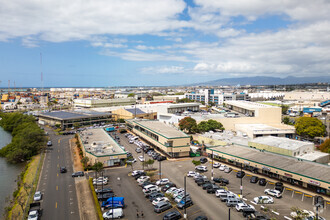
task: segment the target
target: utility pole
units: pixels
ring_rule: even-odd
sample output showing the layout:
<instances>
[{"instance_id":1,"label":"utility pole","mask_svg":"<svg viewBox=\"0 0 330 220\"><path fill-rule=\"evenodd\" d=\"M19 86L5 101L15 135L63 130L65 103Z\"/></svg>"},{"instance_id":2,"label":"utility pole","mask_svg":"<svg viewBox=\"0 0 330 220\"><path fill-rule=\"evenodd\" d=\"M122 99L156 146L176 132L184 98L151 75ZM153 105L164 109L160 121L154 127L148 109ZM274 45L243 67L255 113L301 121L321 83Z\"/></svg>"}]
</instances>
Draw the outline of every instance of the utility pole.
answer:
<instances>
[{"instance_id":1,"label":"utility pole","mask_svg":"<svg viewBox=\"0 0 330 220\"><path fill-rule=\"evenodd\" d=\"M184 179L184 219L188 219L187 218L186 206L187 208L186 200L186 196L187 198L186 193L187 189L186 188L186 177L187 177L185 174Z\"/></svg>"},{"instance_id":2,"label":"utility pole","mask_svg":"<svg viewBox=\"0 0 330 220\"><path fill-rule=\"evenodd\" d=\"M241 186L240 184L241 197L243 198L243 188L242 181L243 177L240 178L241 184L240 182ZM241 164L241 175L242 173L242 162Z\"/></svg>"},{"instance_id":3,"label":"utility pole","mask_svg":"<svg viewBox=\"0 0 330 220\"><path fill-rule=\"evenodd\" d=\"M159 160L159 178L160 180L162 175L161 172L161 160Z\"/></svg>"},{"instance_id":4,"label":"utility pole","mask_svg":"<svg viewBox=\"0 0 330 220\"><path fill-rule=\"evenodd\" d=\"M214 170L213 161L214 163L213 158L214 158L213 155L213 148L212 151L212 168L211 173L212 177L211 175L211 180L213 180L214 176Z\"/></svg>"}]
</instances>

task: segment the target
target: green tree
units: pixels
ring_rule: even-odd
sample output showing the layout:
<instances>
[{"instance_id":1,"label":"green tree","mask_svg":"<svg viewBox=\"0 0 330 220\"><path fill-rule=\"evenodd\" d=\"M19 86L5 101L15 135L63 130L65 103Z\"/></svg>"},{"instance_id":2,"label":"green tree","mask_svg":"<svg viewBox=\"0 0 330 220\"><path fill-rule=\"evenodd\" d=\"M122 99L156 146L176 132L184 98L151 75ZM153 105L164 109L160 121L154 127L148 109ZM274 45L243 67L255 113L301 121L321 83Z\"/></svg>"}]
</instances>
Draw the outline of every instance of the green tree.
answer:
<instances>
[{"instance_id":1,"label":"green tree","mask_svg":"<svg viewBox=\"0 0 330 220\"><path fill-rule=\"evenodd\" d=\"M89 163L89 158L85 156L85 158L84 156L81 160L81 162L84 166L85 169L87 166L88 161Z\"/></svg>"},{"instance_id":2,"label":"green tree","mask_svg":"<svg viewBox=\"0 0 330 220\"><path fill-rule=\"evenodd\" d=\"M326 153L330 153L330 139L328 139L330 138L326 139L324 143L323 143L319 146L319 150Z\"/></svg>"},{"instance_id":3,"label":"green tree","mask_svg":"<svg viewBox=\"0 0 330 220\"><path fill-rule=\"evenodd\" d=\"M289 106L287 105L281 105L282 110L282 114L287 114L287 112L289 108Z\"/></svg>"},{"instance_id":4,"label":"green tree","mask_svg":"<svg viewBox=\"0 0 330 220\"><path fill-rule=\"evenodd\" d=\"M198 159L197 161L193 160L192 159L192 163L196 166L201 165L201 163Z\"/></svg>"},{"instance_id":5,"label":"green tree","mask_svg":"<svg viewBox=\"0 0 330 220\"><path fill-rule=\"evenodd\" d=\"M301 117L297 119L295 124L296 132L300 136L312 138L320 136L324 136L326 129L325 131L325 127L319 119L311 117Z\"/></svg>"},{"instance_id":6,"label":"green tree","mask_svg":"<svg viewBox=\"0 0 330 220\"><path fill-rule=\"evenodd\" d=\"M288 125L292 125L295 123L291 122L290 117L287 116L283 118L283 123Z\"/></svg>"},{"instance_id":7,"label":"green tree","mask_svg":"<svg viewBox=\"0 0 330 220\"><path fill-rule=\"evenodd\" d=\"M201 122L197 125L197 128L200 133L201 132L206 132L210 130L209 125L207 121L203 121Z\"/></svg>"},{"instance_id":8,"label":"green tree","mask_svg":"<svg viewBox=\"0 0 330 220\"><path fill-rule=\"evenodd\" d=\"M191 133L196 133L197 129L197 125L196 120L190 117L186 117L182 119L181 119L179 123L179 125L180 129L186 132Z\"/></svg>"},{"instance_id":9,"label":"green tree","mask_svg":"<svg viewBox=\"0 0 330 220\"><path fill-rule=\"evenodd\" d=\"M135 97L135 93L129 93L127 97Z\"/></svg>"},{"instance_id":10,"label":"green tree","mask_svg":"<svg viewBox=\"0 0 330 220\"><path fill-rule=\"evenodd\" d=\"M102 171L104 169L103 164L102 162L98 162L93 165L93 169L98 173Z\"/></svg>"},{"instance_id":11,"label":"green tree","mask_svg":"<svg viewBox=\"0 0 330 220\"><path fill-rule=\"evenodd\" d=\"M81 125L77 122L76 121L73 125L74 128L79 128L80 126Z\"/></svg>"},{"instance_id":12,"label":"green tree","mask_svg":"<svg viewBox=\"0 0 330 220\"><path fill-rule=\"evenodd\" d=\"M213 131L217 129L220 130L224 130L224 129L223 125L219 122L215 120L209 119L207 122L211 131L212 129Z\"/></svg>"}]
</instances>

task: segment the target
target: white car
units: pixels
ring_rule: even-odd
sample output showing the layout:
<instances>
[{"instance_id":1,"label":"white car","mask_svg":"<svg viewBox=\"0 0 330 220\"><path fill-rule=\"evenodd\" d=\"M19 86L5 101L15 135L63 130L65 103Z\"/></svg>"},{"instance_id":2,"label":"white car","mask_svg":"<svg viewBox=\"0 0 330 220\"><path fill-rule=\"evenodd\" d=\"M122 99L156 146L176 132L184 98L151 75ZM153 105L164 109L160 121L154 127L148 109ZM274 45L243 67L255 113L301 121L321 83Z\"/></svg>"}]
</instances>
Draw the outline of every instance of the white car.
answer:
<instances>
[{"instance_id":1,"label":"white car","mask_svg":"<svg viewBox=\"0 0 330 220\"><path fill-rule=\"evenodd\" d=\"M243 202L244 203L238 203L235 207L238 212L242 211L243 208L251 208L255 210L254 206L253 206L249 204L247 204Z\"/></svg>"},{"instance_id":2,"label":"white car","mask_svg":"<svg viewBox=\"0 0 330 220\"><path fill-rule=\"evenodd\" d=\"M199 171L206 172L207 171L207 167L206 166L198 165L200 166L196 166L195 169Z\"/></svg>"},{"instance_id":3,"label":"white car","mask_svg":"<svg viewBox=\"0 0 330 220\"><path fill-rule=\"evenodd\" d=\"M214 162L216 163L213 163L213 167L216 168L218 168L222 165L218 162Z\"/></svg>"},{"instance_id":4,"label":"white car","mask_svg":"<svg viewBox=\"0 0 330 220\"><path fill-rule=\"evenodd\" d=\"M98 181L93 181L93 185L107 185L108 183L108 181L106 180L96 180Z\"/></svg>"},{"instance_id":5,"label":"white car","mask_svg":"<svg viewBox=\"0 0 330 220\"><path fill-rule=\"evenodd\" d=\"M34 195L34 201L40 201L42 198L42 193L40 191L36 191Z\"/></svg>"},{"instance_id":6,"label":"white car","mask_svg":"<svg viewBox=\"0 0 330 220\"><path fill-rule=\"evenodd\" d=\"M148 176L142 176L138 178L137 181L139 184L139 185L143 185L141 184L144 183L146 181L150 180L150 177Z\"/></svg>"},{"instance_id":7,"label":"white car","mask_svg":"<svg viewBox=\"0 0 330 220\"><path fill-rule=\"evenodd\" d=\"M143 170L134 170L132 173L132 175L133 177L139 174L140 173L145 171Z\"/></svg>"},{"instance_id":8,"label":"white car","mask_svg":"<svg viewBox=\"0 0 330 220\"><path fill-rule=\"evenodd\" d=\"M105 219L109 219L120 218L124 216L124 214L122 208L113 208L115 209L111 209L103 214L103 218Z\"/></svg>"},{"instance_id":9,"label":"white car","mask_svg":"<svg viewBox=\"0 0 330 220\"><path fill-rule=\"evenodd\" d=\"M187 177L194 177L196 174L196 172L194 171L190 171L187 173Z\"/></svg>"},{"instance_id":10,"label":"white car","mask_svg":"<svg viewBox=\"0 0 330 220\"><path fill-rule=\"evenodd\" d=\"M278 198L282 197L282 195L280 191L273 189L265 189L264 192L266 195L270 195L274 197Z\"/></svg>"},{"instance_id":11,"label":"white car","mask_svg":"<svg viewBox=\"0 0 330 220\"><path fill-rule=\"evenodd\" d=\"M93 181L104 181L102 180L108 181L108 177L103 177L101 176L96 179L94 177Z\"/></svg>"},{"instance_id":12,"label":"white car","mask_svg":"<svg viewBox=\"0 0 330 220\"><path fill-rule=\"evenodd\" d=\"M145 160L143 156L139 156L138 159L142 162L146 161Z\"/></svg>"},{"instance_id":13,"label":"white car","mask_svg":"<svg viewBox=\"0 0 330 220\"><path fill-rule=\"evenodd\" d=\"M306 210L300 210L301 213L299 213L299 214L302 214L307 218L308 217L315 217L315 216L314 212ZM298 212L299 212L300 211L297 211L295 212L291 212L290 215L290 216L294 218L298 217L298 214L297 212Z\"/></svg>"},{"instance_id":14,"label":"white car","mask_svg":"<svg viewBox=\"0 0 330 220\"><path fill-rule=\"evenodd\" d=\"M168 194L172 194L173 190L174 190L178 189L176 187L172 187L170 188L164 193Z\"/></svg>"},{"instance_id":15,"label":"white car","mask_svg":"<svg viewBox=\"0 0 330 220\"><path fill-rule=\"evenodd\" d=\"M144 192L142 193L145 193L154 189L159 190L159 187L155 185L149 185L145 187L144 187L142 191Z\"/></svg>"},{"instance_id":16,"label":"white car","mask_svg":"<svg viewBox=\"0 0 330 220\"><path fill-rule=\"evenodd\" d=\"M169 179L165 178L161 179L156 182L156 185L164 185L170 182Z\"/></svg>"},{"instance_id":17,"label":"white car","mask_svg":"<svg viewBox=\"0 0 330 220\"><path fill-rule=\"evenodd\" d=\"M152 203L154 206L161 202L167 202L170 200L166 197L161 197L154 199L152 202Z\"/></svg>"},{"instance_id":18,"label":"white car","mask_svg":"<svg viewBox=\"0 0 330 220\"><path fill-rule=\"evenodd\" d=\"M260 197L255 197L254 200L255 203L260 204L269 204L274 203L273 198L272 198L268 196L258 196Z\"/></svg>"},{"instance_id":19,"label":"white car","mask_svg":"<svg viewBox=\"0 0 330 220\"><path fill-rule=\"evenodd\" d=\"M218 189L218 191L217 189L215 193L216 197L219 197L220 195L221 194L229 192L228 191L224 189Z\"/></svg>"},{"instance_id":20,"label":"white car","mask_svg":"<svg viewBox=\"0 0 330 220\"><path fill-rule=\"evenodd\" d=\"M220 171L224 171L227 167L226 165L221 165L219 168Z\"/></svg>"}]
</instances>

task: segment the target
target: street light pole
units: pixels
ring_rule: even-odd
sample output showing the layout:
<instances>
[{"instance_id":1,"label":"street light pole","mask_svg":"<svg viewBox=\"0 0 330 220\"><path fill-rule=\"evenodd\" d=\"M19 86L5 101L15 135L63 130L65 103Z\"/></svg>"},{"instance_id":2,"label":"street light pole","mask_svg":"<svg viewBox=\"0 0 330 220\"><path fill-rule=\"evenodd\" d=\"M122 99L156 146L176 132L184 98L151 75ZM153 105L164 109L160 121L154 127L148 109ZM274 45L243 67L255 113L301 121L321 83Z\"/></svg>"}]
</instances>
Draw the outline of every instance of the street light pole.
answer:
<instances>
[{"instance_id":1,"label":"street light pole","mask_svg":"<svg viewBox=\"0 0 330 220\"><path fill-rule=\"evenodd\" d=\"M228 214L228 219L230 220L231 208L229 208L228 211L229 211Z\"/></svg>"},{"instance_id":2,"label":"street light pole","mask_svg":"<svg viewBox=\"0 0 330 220\"><path fill-rule=\"evenodd\" d=\"M244 177L239 178L241 179L241 184L240 182L241 186L240 184L241 197L243 198L243 191L242 178ZM241 164L241 175L242 173L242 162Z\"/></svg>"},{"instance_id":3,"label":"street light pole","mask_svg":"<svg viewBox=\"0 0 330 220\"><path fill-rule=\"evenodd\" d=\"M144 161L142 162L143 168L143 172L144 170L145 162L144 153L144 149L142 147L143 157Z\"/></svg>"},{"instance_id":4,"label":"street light pole","mask_svg":"<svg viewBox=\"0 0 330 220\"><path fill-rule=\"evenodd\" d=\"M184 177L184 219L187 219L187 215L186 208L187 207L186 202L186 174Z\"/></svg>"},{"instance_id":5,"label":"street light pole","mask_svg":"<svg viewBox=\"0 0 330 220\"><path fill-rule=\"evenodd\" d=\"M159 160L159 179L161 179L161 160Z\"/></svg>"},{"instance_id":6,"label":"street light pole","mask_svg":"<svg viewBox=\"0 0 330 220\"><path fill-rule=\"evenodd\" d=\"M213 176L214 172L213 159L213 148L212 150L212 168L211 173L212 177L211 175L211 179L212 181L214 177Z\"/></svg>"}]
</instances>

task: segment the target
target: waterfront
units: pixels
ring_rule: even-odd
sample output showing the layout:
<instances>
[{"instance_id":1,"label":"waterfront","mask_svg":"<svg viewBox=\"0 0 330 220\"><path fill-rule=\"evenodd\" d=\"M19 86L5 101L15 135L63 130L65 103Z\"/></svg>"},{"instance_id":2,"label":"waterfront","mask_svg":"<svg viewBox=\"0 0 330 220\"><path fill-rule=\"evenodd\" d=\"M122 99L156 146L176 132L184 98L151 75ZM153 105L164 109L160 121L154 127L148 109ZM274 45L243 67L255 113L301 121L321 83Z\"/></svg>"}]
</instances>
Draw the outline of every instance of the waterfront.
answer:
<instances>
[{"instance_id":1,"label":"waterfront","mask_svg":"<svg viewBox=\"0 0 330 220\"><path fill-rule=\"evenodd\" d=\"M0 204L0 219L2 219L2 216L4 212L4 208L6 204L6 199L8 196L12 196L12 192L13 192L16 186L16 182L15 182L17 175L21 172L24 167L24 165L16 165L8 164L5 159L0 157L0 199L1 197ZM8 132L4 131L2 127L0 127L0 148L1 148L5 146L11 142L11 134Z\"/></svg>"}]
</instances>

